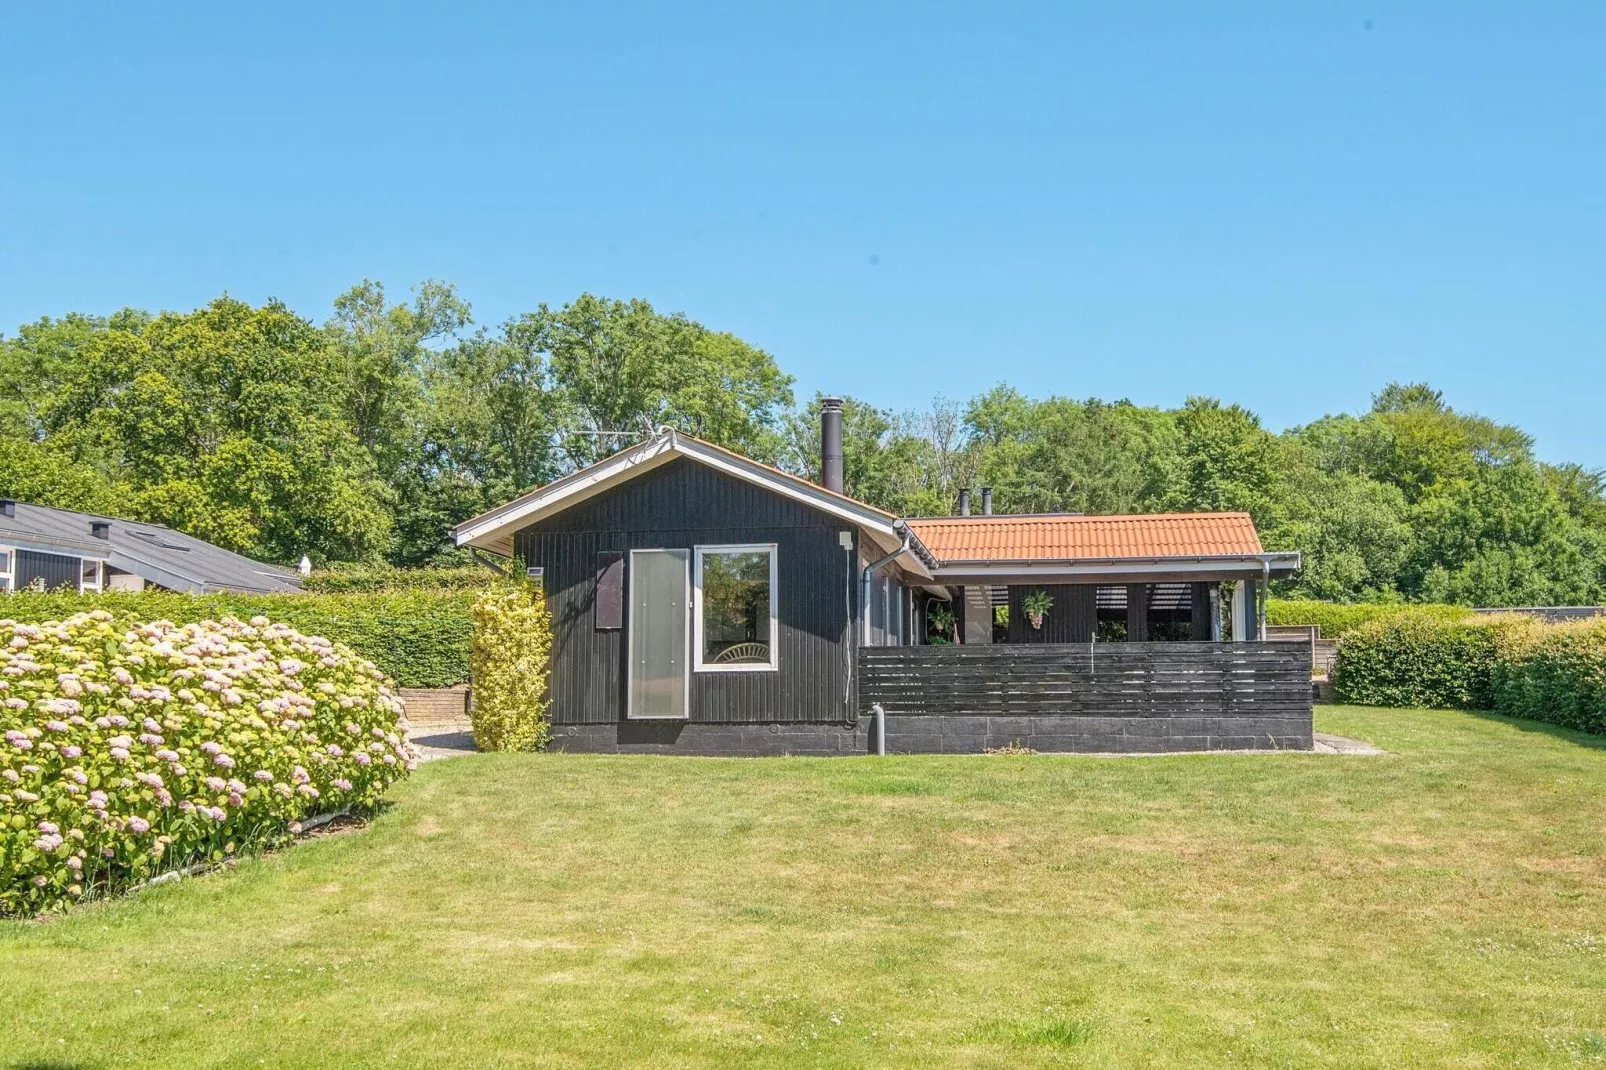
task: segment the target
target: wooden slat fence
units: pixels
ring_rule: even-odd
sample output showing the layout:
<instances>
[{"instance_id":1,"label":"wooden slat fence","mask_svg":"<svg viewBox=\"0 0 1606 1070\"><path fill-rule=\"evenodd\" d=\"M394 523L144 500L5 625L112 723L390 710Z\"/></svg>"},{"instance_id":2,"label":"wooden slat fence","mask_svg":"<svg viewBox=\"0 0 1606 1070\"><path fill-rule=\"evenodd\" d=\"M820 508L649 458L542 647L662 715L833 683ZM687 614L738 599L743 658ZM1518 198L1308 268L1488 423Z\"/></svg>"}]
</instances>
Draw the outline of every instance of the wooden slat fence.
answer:
<instances>
[{"instance_id":1,"label":"wooden slat fence","mask_svg":"<svg viewBox=\"0 0 1606 1070\"><path fill-rule=\"evenodd\" d=\"M1311 649L1309 642L1270 642L1236 643L1181 642L962 646L865 647L858 654L861 712L879 703L890 717L916 715L1158 717L1308 717L1312 708Z\"/></svg>"}]
</instances>

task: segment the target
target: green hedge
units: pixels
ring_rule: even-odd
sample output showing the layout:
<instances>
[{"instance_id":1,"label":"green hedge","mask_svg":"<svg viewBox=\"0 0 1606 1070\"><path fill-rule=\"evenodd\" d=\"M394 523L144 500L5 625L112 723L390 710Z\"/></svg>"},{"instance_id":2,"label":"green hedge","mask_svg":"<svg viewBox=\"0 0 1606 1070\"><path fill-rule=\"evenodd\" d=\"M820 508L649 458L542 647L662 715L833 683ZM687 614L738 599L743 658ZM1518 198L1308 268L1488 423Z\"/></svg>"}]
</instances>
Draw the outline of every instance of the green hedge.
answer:
<instances>
[{"instance_id":1,"label":"green hedge","mask_svg":"<svg viewBox=\"0 0 1606 1070\"><path fill-rule=\"evenodd\" d=\"M1339 701L1367 705L1477 709L1553 723L1588 732L1606 734L1606 619L1549 625L1524 616L1515 615L1450 622L1408 617L1376 621L1351 631L1341 642L1333 676Z\"/></svg>"},{"instance_id":2,"label":"green hedge","mask_svg":"<svg viewBox=\"0 0 1606 1070\"><path fill-rule=\"evenodd\" d=\"M1493 671L1507 637L1528 622L1501 618L1482 621L1444 621L1416 615L1399 615L1354 627L1340 642L1332 679L1339 702L1378 706L1483 709L1493 708Z\"/></svg>"},{"instance_id":3,"label":"green hedge","mask_svg":"<svg viewBox=\"0 0 1606 1070\"><path fill-rule=\"evenodd\" d=\"M1469 616L1469 610L1463 607L1433 603L1356 603L1342 604L1311 600L1287 600L1271 599L1267 606L1267 621L1269 625L1290 626L1320 626L1322 638L1339 638L1360 627L1376 621L1405 617L1435 621L1459 621Z\"/></svg>"},{"instance_id":4,"label":"green hedge","mask_svg":"<svg viewBox=\"0 0 1606 1070\"><path fill-rule=\"evenodd\" d=\"M1606 734L1606 620L1591 621L1533 627L1517 634L1493 672L1494 708L1502 714L1552 722L1587 732Z\"/></svg>"},{"instance_id":5,"label":"green hedge","mask_svg":"<svg viewBox=\"0 0 1606 1070\"><path fill-rule=\"evenodd\" d=\"M385 565L369 566L345 566L334 569L314 571L304 582L303 589L308 592L325 594L418 591L477 591L488 587L502 579L494 571L482 565L442 568L420 568L408 569Z\"/></svg>"},{"instance_id":6,"label":"green hedge","mask_svg":"<svg viewBox=\"0 0 1606 1070\"><path fill-rule=\"evenodd\" d=\"M401 687L442 687L468 680L474 591L417 591L379 593L247 595L217 593L200 595L156 591L80 595L66 592L18 592L0 600L0 616L25 623L58 620L89 609L104 608L122 621L168 620L181 625L231 615L246 621L257 614L289 625L302 632L344 643L375 663Z\"/></svg>"}]
</instances>

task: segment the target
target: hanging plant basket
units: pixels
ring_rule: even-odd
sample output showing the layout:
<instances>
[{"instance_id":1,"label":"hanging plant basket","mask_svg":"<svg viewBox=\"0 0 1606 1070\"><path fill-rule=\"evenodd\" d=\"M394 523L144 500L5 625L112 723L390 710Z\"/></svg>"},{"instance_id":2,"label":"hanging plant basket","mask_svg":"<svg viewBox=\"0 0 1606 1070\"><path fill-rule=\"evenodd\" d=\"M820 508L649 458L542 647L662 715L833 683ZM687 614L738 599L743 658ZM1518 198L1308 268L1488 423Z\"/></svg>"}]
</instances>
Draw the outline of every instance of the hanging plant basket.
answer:
<instances>
[{"instance_id":1,"label":"hanging plant basket","mask_svg":"<svg viewBox=\"0 0 1606 1070\"><path fill-rule=\"evenodd\" d=\"M1053 601L1042 588L1030 591L1023 600L1022 607L1032 628L1037 631L1041 629L1047 612L1053 606Z\"/></svg>"}]
</instances>

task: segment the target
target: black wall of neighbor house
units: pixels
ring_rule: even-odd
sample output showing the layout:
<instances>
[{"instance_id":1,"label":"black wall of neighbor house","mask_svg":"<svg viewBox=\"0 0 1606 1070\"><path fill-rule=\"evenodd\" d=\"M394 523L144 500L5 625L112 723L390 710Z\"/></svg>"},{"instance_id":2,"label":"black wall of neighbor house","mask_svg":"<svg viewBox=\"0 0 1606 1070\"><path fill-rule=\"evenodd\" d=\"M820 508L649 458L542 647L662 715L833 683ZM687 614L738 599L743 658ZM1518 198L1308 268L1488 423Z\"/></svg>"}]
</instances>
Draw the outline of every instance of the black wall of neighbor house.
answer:
<instances>
[{"instance_id":1,"label":"black wall of neighbor house","mask_svg":"<svg viewBox=\"0 0 1606 1070\"><path fill-rule=\"evenodd\" d=\"M82 562L78 557L19 550L15 553L13 589L22 590L38 582L47 590L66 588L75 590L79 587Z\"/></svg>"},{"instance_id":2,"label":"black wall of neighbor house","mask_svg":"<svg viewBox=\"0 0 1606 1070\"><path fill-rule=\"evenodd\" d=\"M838 536L853 527L794 501L691 460L677 459L515 533L513 550L529 566L541 566L554 626L550 712L556 749L651 749L735 753L863 750L863 739L848 726L832 733L787 733L786 726L847 726L856 721L856 692L849 684L853 652L849 606L857 603L857 551L843 550ZM614 566L610 554L636 549L692 549L697 545L776 543L777 668L773 671L691 673L688 718L684 721L626 720L626 700L630 597L624 596L622 615L603 581L603 619L598 619L598 576ZM627 592L631 582L628 554L623 577Z\"/></svg>"}]
</instances>

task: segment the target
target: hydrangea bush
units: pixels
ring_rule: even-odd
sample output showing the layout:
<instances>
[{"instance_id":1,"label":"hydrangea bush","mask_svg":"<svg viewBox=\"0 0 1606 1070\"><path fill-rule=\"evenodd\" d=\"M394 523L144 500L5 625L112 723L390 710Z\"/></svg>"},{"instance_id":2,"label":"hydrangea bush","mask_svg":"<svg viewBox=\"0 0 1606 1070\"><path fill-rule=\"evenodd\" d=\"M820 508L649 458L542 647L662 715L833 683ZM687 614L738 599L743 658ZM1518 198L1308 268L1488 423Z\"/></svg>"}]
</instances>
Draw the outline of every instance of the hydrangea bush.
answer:
<instances>
[{"instance_id":1,"label":"hydrangea bush","mask_svg":"<svg viewBox=\"0 0 1606 1070\"><path fill-rule=\"evenodd\" d=\"M102 610L38 624L0 622L0 914L27 915L115 891L196 861L215 861L292 836L308 816L376 803L388 786L415 766L401 703L377 668L342 645L257 617L247 623L231 618L177 626L165 620L129 627Z\"/></svg>"}]
</instances>

